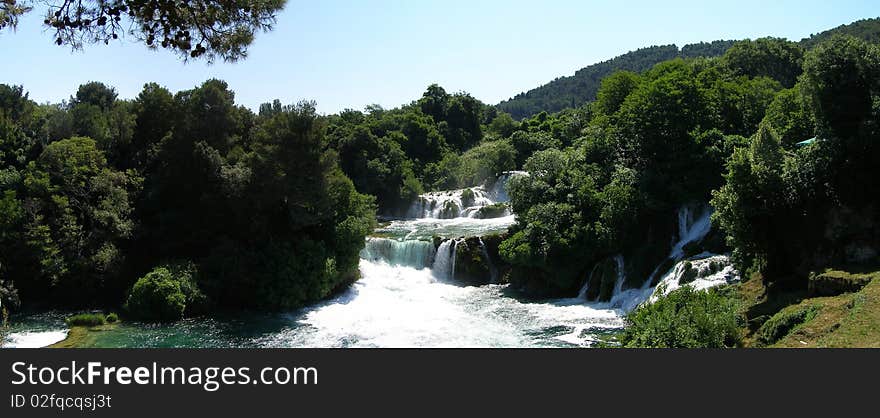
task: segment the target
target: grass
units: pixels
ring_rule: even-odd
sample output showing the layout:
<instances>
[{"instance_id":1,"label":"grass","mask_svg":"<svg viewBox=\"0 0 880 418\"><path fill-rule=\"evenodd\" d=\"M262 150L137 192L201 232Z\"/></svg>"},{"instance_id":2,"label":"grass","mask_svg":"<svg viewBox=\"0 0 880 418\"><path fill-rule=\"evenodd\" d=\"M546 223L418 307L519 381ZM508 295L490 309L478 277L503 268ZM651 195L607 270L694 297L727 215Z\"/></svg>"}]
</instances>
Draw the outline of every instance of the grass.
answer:
<instances>
[{"instance_id":1,"label":"grass","mask_svg":"<svg viewBox=\"0 0 880 418\"><path fill-rule=\"evenodd\" d=\"M858 292L875 278L879 276L878 272L854 272L829 269L822 273L812 275L809 279L809 290L811 295L818 296L835 296L843 293Z\"/></svg>"},{"instance_id":2,"label":"grass","mask_svg":"<svg viewBox=\"0 0 880 418\"><path fill-rule=\"evenodd\" d=\"M97 333L114 329L119 323L119 319L117 314L112 312L106 315L99 313L86 313L74 315L64 320L70 328L67 337L63 340L48 347L49 348L78 348L91 346Z\"/></svg>"},{"instance_id":3,"label":"grass","mask_svg":"<svg viewBox=\"0 0 880 418\"><path fill-rule=\"evenodd\" d=\"M84 313L80 314L74 315L66 319L65 322L70 326L96 326L103 325L107 323L107 319L105 315L100 313Z\"/></svg>"},{"instance_id":4,"label":"grass","mask_svg":"<svg viewBox=\"0 0 880 418\"><path fill-rule=\"evenodd\" d=\"M758 339L764 344L771 344L790 334L794 330L811 321L816 317L823 306L812 303L808 303L803 306L801 304L786 308L774 315L761 326L757 333Z\"/></svg>"},{"instance_id":5,"label":"grass","mask_svg":"<svg viewBox=\"0 0 880 418\"><path fill-rule=\"evenodd\" d=\"M48 348L76 348L91 347L97 334L98 333L114 329L119 324L106 324L108 325L90 326L72 326L69 331L67 337L63 340L57 343L48 346Z\"/></svg>"},{"instance_id":6,"label":"grass","mask_svg":"<svg viewBox=\"0 0 880 418\"><path fill-rule=\"evenodd\" d=\"M742 304L742 313L748 320L744 345L754 347L807 348L841 347L880 348L880 273L868 270L857 271L829 270L821 274L838 279L860 281L870 277L870 282L859 290L834 296L812 296L807 289L767 283L758 275L735 287L735 293Z\"/></svg>"}]
</instances>

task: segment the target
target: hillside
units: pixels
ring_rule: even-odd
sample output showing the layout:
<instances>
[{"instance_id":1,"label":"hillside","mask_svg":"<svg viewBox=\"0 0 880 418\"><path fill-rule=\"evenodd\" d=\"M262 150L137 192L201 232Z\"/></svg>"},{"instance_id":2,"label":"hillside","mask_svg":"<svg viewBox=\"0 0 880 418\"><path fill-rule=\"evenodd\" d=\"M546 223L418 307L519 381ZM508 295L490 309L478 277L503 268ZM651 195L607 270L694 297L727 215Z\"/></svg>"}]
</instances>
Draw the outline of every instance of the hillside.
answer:
<instances>
[{"instance_id":1,"label":"hillside","mask_svg":"<svg viewBox=\"0 0 880 418\"><path fill-rule=\"evenodd\" d=\"M830 30L813 35L800 41L801 45L807 49L811 49L823 41L828 39L832 36L838 34L854 36L872 43L876 43L880 42L880 18L874 18L856 21L850 24L842 25Z\"/></svg>"},{"instance_id":2,"label":"hillside","mask_svg":"<svg viewBox=\"0 0 880 418\"><path fill-rule=\"evenodd\" d=\"M613 72L623 70L637 72L642 72L663 61L675 58L713 57L722 55L735 41L720 41L687 45L679 50L676 45L654 46L629 52L609 60L588 66L578 71L572 76L560 77L542 86L520 94L498 104L497 108L510 114L517 119L526 118L542 111L555 112L572 107L576 107L594 100L602 79ZM800 41L804 48L809 49L836 34L850 35L874 43L880 42L880 18L861 20L813 35Z\"/></svg>"},{"instance_id":3,"label":"hillside","mask_svg":"<svg viewBox=\"0 0 880 418\"><path fill-rule=\"evenodd\" d=\"M640 72L649 69L658 63L679 57L686 58L703 56L710 57L722 55L735 41L716 41L709 43L703 43L688 45L680 49L675 45L653 46L632 51L612 59L589 66L577 71L573 76L560 77L540 87L518 95L497 105L498 109L510 113L515 119L521 119L543 111L554 112L567 108L576 107L594 99L599 88L602 79L613 72L622 70Z\"/></svg>"}]
</instances>

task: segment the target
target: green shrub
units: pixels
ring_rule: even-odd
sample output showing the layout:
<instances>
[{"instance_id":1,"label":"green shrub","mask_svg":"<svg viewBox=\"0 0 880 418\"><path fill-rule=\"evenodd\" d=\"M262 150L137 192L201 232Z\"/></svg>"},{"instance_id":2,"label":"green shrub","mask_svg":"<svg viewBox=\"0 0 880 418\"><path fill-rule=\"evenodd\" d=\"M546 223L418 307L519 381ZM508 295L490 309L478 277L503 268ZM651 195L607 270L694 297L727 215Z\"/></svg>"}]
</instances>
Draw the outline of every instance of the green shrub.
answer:
<instances>
[{"instance_id":1,"label":"green shrub","mask_svg":"<svg viewBox=\"0 0 880 418\"><path fill-rule=\"evenodd\" d=\"M497 218L505 216L508 212L508 207L506 203L495 203L495 204L484 206L480 208L477 212L476 218L483 219Z\"/></svg>"},{"instance_id":2,"label":"green shrub","mask_svg":"<svg viewBox=\"0 0 880 418\"><path fill-rule=\"evenodd\" d=\"M741 336L739 326L739 317L735 300L713 288L707 291L693 290L689 285L675 290L651 304L643 306L628 314L626 318L628 325L623 334L621 342L624 347L635 348L729 348L741 345Z\"/></svg>"},{"instance_id":3,"label":"green shrub","mask_svg":"<svg viewBox=\"0 0 880 418\"><path fill-rule=\"evenodd\" d=\"M70 326L98 326L106 324L107 320L103 314L97 313L85 313L81 314L74 315L66 319L66 323Z\"/></svg>"},{"instance_id":4,"label":"green shrub","mask_svg":"<svg viewBox=\"0 0 880 418\"><path fill-rule=\"evenodd\" d=\"M186 297L181 288L180 280L174 277L169 269L165 267L158 267L137 281L131 290L124 308L133 318L150 321L174 321L182 318L186 307Z\"/></svg>"},{"instance_id":5,"label":"green shrub","mask_svg":"<svg viewBox=\"0 0 880 418\"><path fill-rule=\"evenodd\" d=\"M111 313L106 316L106 322L109 323L115 323L119 321L118 315L115 313Z\"/></svg>"},{"instance_id":6,"label":"green shrub","mask_svg":"<svg viewBox=\"0 0 880 418\"><path fill-rule=\"evenodd\" d=\"M782 310L769 319L759 328L758 333L759 340L764 344L772 344L781 339L787 335L798 326L811 320L818 314L818 307L814 306L808 306Z\"/></svg>"}]
</instances>

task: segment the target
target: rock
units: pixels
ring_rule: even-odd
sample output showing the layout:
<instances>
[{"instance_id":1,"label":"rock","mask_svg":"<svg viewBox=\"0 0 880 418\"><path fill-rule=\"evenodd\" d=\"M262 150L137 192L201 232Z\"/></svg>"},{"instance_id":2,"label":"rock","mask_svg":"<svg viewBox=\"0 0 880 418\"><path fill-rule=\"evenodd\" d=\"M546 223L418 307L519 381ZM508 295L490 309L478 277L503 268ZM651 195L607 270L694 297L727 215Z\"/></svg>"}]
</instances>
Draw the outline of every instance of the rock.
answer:
<instances>
[{"instance_id":1,"label":"rock","mask_svg":"<svg viewBox=\"0 0 880 418\"><path fill-rule=\"evenodd\" d=\"M808 289L811 296L834 296L846 293L856 292L860 290L869 283L876 277L880 276L875 273L867 274L854 274L841 271L829 270L823 273L810 275L808 282Z\"/></svg>"},{"instance_id":2,"label":"rock","mask_svg":"<svg viewBox=\"0 0 880 418\"><path fill-rule=\"evenodd\" d=\"M504 217L509 213L507 203L496 203L491 205L481 207L476 213L474 217L480 219L487 219Z\"/></svg>"},{"instance_id":3,"label":"rock","mask_svg":"<svg viewBox=\"0 0 880 418\"><path fill-rule=\"evenodd\" d=\"M679 279L679 284L682 285L693 282L698 276L698 270L694 269L693 264L689 261L685 261L683 266L683 270L681 275Z\"/></svg>"},{"instance_id":4,"label":"rock","mask_svg":"<svg viewBox=\"0 0 880 418\"><path fill-rule=\"evenodd\" d=\"M461 198L462 206L466 208L469 207L474 206L475 202L475 195L472 189L465 189L462 191Z\"/></svg>"},{"instance_id":5,"label":"rock","mask_svg":"<svg viewBox=\"0 0 880 418\"><path fill-rule=\"evenodd\" d=\"M491 269L485 252L480 243L480 239L476 237L472 237L459 242L456 247L454 279L461 282L471 285L481 285L491 283L492 279Z\"/></svg>"},{"instance_id":6,"label":"rock","mask_svg":"<svg viewBox=\"0 0 880 418\"><path fill-rule=\"evenodd\" d=\"M586 295L586 300L606 302L611 300L618 277L616 263L613 258L608 258L596 264L593 269L589 277L589 286Z\"/></svg>"},{"instance_id":7,"label":"rock","mask_svg":"<svg viewBox=\"0 0 880 418\"><path fill-rule=\"evenodd\" d=\"M441 209L439 214L441 219L450 219L457 218L461 212L461 208L453 201L450 200L445 202L443 207Z\"/></svg>"}]
</instances>

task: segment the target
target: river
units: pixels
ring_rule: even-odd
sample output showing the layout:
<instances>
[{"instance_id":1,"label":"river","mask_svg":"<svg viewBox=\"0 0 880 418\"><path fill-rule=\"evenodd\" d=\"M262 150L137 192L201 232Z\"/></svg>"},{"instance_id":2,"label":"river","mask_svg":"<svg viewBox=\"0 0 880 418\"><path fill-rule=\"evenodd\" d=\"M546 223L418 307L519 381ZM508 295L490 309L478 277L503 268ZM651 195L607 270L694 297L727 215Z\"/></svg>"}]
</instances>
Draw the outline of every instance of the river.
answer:
<instances>
[{"instance_id":1,"label":"river","mask_svg":"<svg viewBox=\"0 0 880 418\"><path fill-rule=\"evenodd\" d=\"M424 194L411 208L407 217L386 222L367 241L360 260L361 279L338 296L297 311L279 314L242 314L190 319L167 325L124 323L107 331L90 333L80 344L89 347L589 347L608 334L623 328L625 312L651 297L654 288L617 289L611 302L588 302L581 297L537 301L521 299L503 284L466 286L456 279L455 247L464 237L480 237L504 231L515 222L515 215L505 211L493 213L497 217L483 218L482 208L498 208L497 204L508 201L504 185L509 177L526 173L507 173L493 185ZM64 338L66 331L63 320L67 313L51 312L16 317L3 343L5 347L47 346Z\"/></svg>"}]
</instances>

